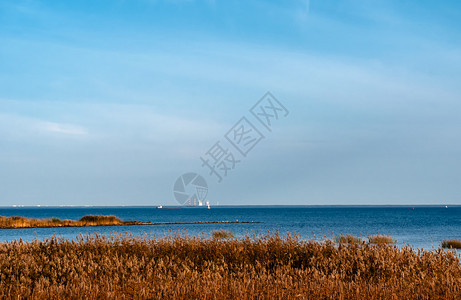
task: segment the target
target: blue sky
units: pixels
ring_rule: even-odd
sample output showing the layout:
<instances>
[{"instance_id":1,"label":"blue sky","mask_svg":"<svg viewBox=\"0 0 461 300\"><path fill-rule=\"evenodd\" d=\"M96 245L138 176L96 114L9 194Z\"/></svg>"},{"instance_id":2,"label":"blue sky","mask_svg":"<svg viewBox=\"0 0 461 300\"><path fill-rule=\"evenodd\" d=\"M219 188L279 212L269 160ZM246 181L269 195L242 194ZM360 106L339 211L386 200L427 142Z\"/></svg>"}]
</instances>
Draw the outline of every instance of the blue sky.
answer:
<instances>
[{"instance_id":1,"label":"blue sky","mask_svg":"<svg viewBox=\"0 0 461 300\"><path fill-rule=\"evenodd\" d=\"M203 174L210 188L208 198L212 204L295 204L299 205L360 204L461 204L461 143L459 138L461 126L461 3L457 1L401 1L329 0L251 1L135 0L74 1L4 0L0 3L0 205L175 205L172 189L176 178L187 171ZM234 125L267 91L271 91L291 112L288 116L277 121L272 132L219 184L201 165L200 157Z\"/></svg>"}]
</instances>

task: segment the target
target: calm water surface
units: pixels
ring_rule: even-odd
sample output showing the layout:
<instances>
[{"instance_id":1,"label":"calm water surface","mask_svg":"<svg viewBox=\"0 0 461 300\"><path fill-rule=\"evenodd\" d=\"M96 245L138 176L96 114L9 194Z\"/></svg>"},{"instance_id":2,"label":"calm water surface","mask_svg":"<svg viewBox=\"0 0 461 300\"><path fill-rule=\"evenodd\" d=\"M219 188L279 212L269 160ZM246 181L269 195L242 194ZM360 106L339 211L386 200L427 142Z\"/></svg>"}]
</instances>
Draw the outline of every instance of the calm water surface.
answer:
<instances>
[{"instance_id":1,"label":"calm water surface","mask_svg":"<svg viewBox=\"0 0 461 300\"><path fill-rule=\"evenodd\" d=\"M260 223L168 225L144 226L117 226L95 227L51 228L14 229L0 229L0 241L11 241L17 239L30 240L47 238L55 235L70 239L80 234L94 233L109 234L116 232L140 235L146 234L151 237L160 237L172 230L193 235L202 235L209 236L212 230L221 229L229 230L237 236L242 236L249 232L255 231L265 233L270 230L276 230L282 233L297 233L303 238L314 238L331 237L342 233L366 236L370 234L382 233L391 235L396 239L399 245L409 244L415 247L428 249L437 248L443 239L461 239L461 206L437 207L304 207L291 206L281 207L258 206L260 207L214 207L210 209L202 208L158 209L153 207L38 207L0 208L0 215L7 216L22 216L34 218L47 218L56 217L62 219L78 219L85 215L91 214L104 215L114 215L124 220L162 222L236 221L251 221Z\"/></svg>"}]
</instances>

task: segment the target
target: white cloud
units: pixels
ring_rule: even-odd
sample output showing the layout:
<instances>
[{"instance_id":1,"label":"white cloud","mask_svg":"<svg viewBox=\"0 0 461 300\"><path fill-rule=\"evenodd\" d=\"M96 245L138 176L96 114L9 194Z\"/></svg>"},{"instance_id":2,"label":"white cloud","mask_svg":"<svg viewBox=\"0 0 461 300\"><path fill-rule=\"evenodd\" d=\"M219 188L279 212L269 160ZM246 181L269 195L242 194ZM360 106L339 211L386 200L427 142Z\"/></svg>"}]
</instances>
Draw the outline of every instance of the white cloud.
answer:
<instances>
[{"instance_id":1,"label":"white cloud","mask_svg":"<svg viewBox=\"0 0 461 300\"><path fill-rule=\"evenodd\" d=\"M38 138L41 139L51 139L75 136L79 136L81 137L89 135L88 129L80 125L73 124L59 123L41 119L26 116L17 114L0 114L0 136L2 139L19 141L27 141L31 142Z\"/></svg>"},{"instance_id":2,"label":"white cloud","mask_svg":"<svg viewBox=\"0 0 461 300\"><path fill-rule=\"evenodd\" d=\"M41 124L40 128L45 131L67 135L87 135L88 133L87 129L80 126L73 125L67 124L62 124L51 122L41 122Z\"/></svg>"}]
</instances>

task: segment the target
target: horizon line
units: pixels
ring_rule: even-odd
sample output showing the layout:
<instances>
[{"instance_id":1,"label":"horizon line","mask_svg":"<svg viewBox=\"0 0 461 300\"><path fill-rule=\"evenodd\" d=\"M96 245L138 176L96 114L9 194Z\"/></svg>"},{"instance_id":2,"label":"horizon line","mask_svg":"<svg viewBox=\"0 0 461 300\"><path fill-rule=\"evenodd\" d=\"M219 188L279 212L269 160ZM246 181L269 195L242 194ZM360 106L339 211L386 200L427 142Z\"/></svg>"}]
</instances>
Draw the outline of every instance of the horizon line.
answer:
<instances>
[{"instance_id":1,"label":"horizon line","mask_svg":"<svg viewBox=\"0 0 461 300\"><path fill-rule=\"evenodd\" d=\"M461 206L461 204L314 204L304 205L306 204L298 205L275 204L267 205L237 205L227 204L225 205L209 205L212 207L220 207L224 208L229 207L449 207L456 207ZM157 208L159 205L0 205L0 208L138 208L144 208L148 207ZM192 206L170 205L162 205L162 207L169 207L192 208L205 208L208 206Z\"/></svg>"}]
</instances>

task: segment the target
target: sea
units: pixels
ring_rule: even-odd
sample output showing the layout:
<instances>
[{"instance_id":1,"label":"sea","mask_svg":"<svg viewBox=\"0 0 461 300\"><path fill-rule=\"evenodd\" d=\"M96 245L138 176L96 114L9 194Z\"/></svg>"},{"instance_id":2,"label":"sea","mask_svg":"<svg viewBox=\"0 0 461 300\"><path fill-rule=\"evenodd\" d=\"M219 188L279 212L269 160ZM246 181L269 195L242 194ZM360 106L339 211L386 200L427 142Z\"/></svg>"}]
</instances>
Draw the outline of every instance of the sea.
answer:
<instances>
[{"instance_id":1,"label":"sea","mask_svg":"<svg viewBox=\"0 0 461 300\"><path fill-rule=\"evenodd\" d=\"M352 234L366 240L367 236L377 234L391 235L397 241L395 245L431 250L439 248L442 241L449 239L461 239L461 206L213 206L209 208L205 207L52 207L0 207L0 216L22 216L32 218L53 218L77 220L86 215L114 215L124 220L160 223L193 222L233 222L235 223L189 224L170 224L123 226L75 227L52 228L0 229L0 242L19 240L27 241L42 240L55 236L71 240L82 234L127 235L134 235L152 238L161 238L167 235L177 234L210 237L213 230L223 229L232 232L236 238L240 238L246 235L276 233L280 235L297 234L300 239L309 239L322 240L344 234Z\"/></svg>"}]
</instances>

